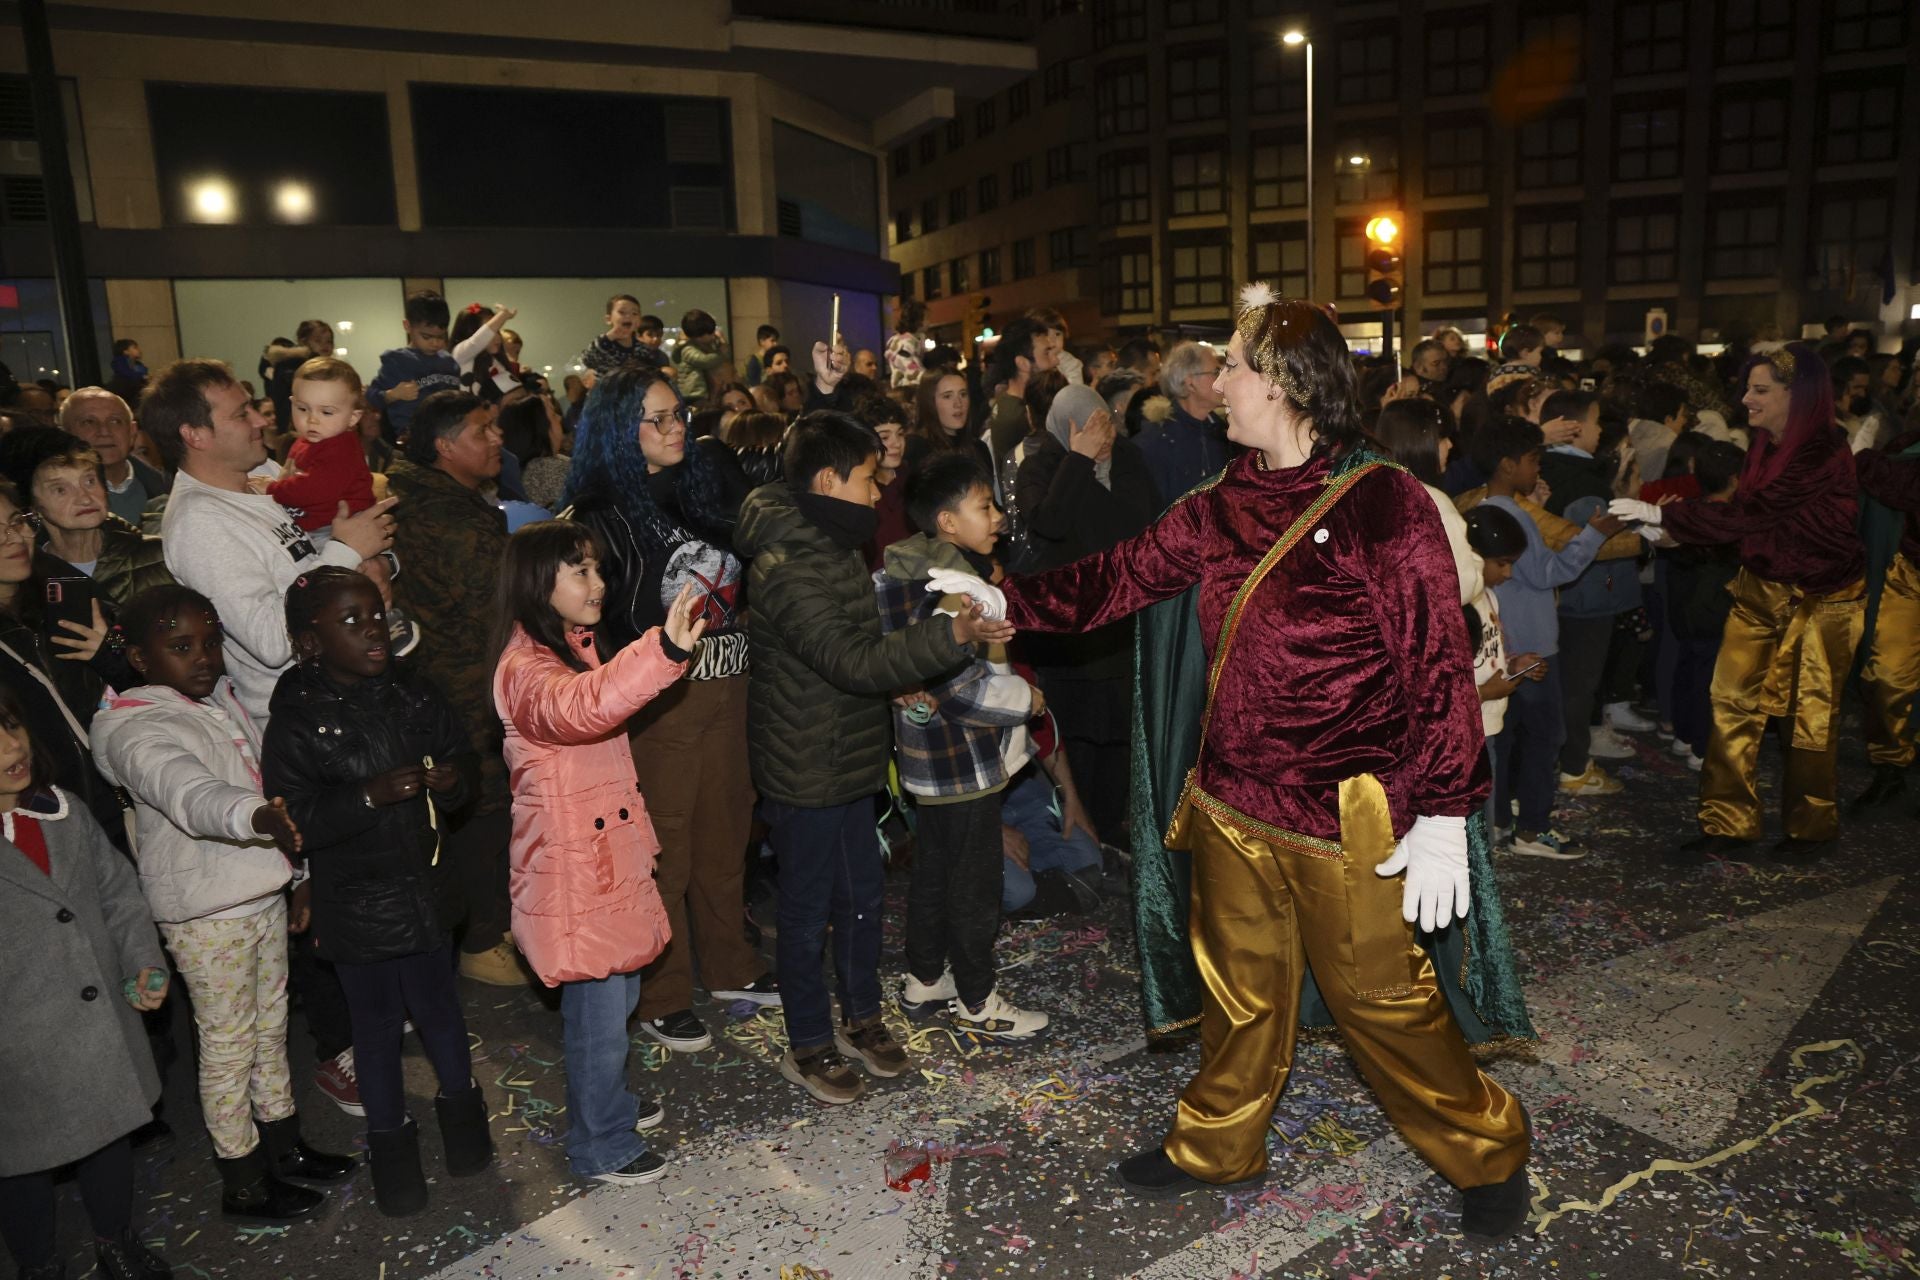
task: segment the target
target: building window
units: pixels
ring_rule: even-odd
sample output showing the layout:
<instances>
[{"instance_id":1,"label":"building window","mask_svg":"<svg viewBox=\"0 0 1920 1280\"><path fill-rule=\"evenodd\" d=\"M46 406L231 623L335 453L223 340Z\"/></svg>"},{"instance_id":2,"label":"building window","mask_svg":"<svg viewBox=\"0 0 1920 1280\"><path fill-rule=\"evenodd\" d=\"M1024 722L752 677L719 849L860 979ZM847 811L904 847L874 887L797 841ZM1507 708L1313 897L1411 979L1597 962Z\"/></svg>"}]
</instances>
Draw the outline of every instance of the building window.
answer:
<instances>
[{"instance_id":1,"label":"building window","mask_svg":"<svg viewBox=\"0 0 1920 1280\"><path fill-rule=\"evenodd\" d=\"M957 116L947 121L945 128L946 138L946 146L949 153L959 150L964 144L964 124Z\"/></svg>"},{"instance_id":2,"label":"building window","mask_svg":"<svg viewBox=\"0 0 1920 1280\"><path fill-rule=\"evenodd\" d=\"M911 169L911 152L909 147L903 145L893 149L891 153L891 165L893 176L898 177L907 175Z\"/></svg>"},{"instance_id":3,"label":"building window","mask_svg":"<svg viewBox=\"0 0 1920 1280\"><path fill-rule=\"evenodd\" d=\"M1481 194L1487 190L1486 129L1482 123L1429 119L1425 165L1426 193L1429 197Z\"/></svg>"},{"instance_id":4,"label":"building window","mask_svg":"<svg viewBox=\"0 0 1920 1280\"><path fill-rule=\"evenodd\" d=\"M921 201L921 224L922 234L929 234L939 229L941 225L939 204L937 198L929 196Z\"/></svg>"},{"instance_id":5,"label":"building window","mask_svg":"<svg viewBox=\"0 0 1920 1280\"><path fill-rule=\"evenodd\" d=\"M1911 7L1911 0L1829 0L1825 29L1827 33L1827 50L1831 53L1896 50L1905 43L1907 15Z\"/></svg>"},{"instance_id":6,"label":"building window","mask_svg":"<svg viewBox=\"0 0 1920 1280\"><path fill-rule=\"evenodd\" d=\"M1001 282L1001 265L1000 250L996 247L981 250L979 254L979 285L983 288L995 286Z\"/></svg>"},{"instance_id":7,"label":"building window","mask_svg":"<svg viewBox=\"0 0 1920 1280\"><path fill-rule=\"evenodd\" d=\"M1839 291L1852 290L1861 276L1872 274L1877 277L1886 254L1890 227L1890 198L1886 191L1831 193L1817 204L1814 215L1814 268L1829 288Z\"/></svg>"},{"instance_id":8,"label":"building window","mask_svg":"<svg viewBox=\"0 0 1920 1280\"><path fill-rule=\"evenodd\" d=\"M1253 137L1250 159L1250 206L1256 210L1304 208L1306 204L1306 150L1304 142L1285 141L1277 135L1267 134Z\"/></svg>"},{"instance_id":9,"label":"building window","mask_svg":"<svg viewBox=\"0 0 1920 1280\"><path fill-rule=\"evenodd\" d=\"M1148 123L1147 71L1144 61L1132 61L1113 68L1099 79L1096 91L1096 130L1098 138L1102 139L1145 131Z\"/></svg>"},{"instance_id":10,"label":"building window","mask_svg":"<svg viewBox=\"0 0 1920 1280\"><path fill-rule=\"evenodd\" d=\"M937 266L931 266L924 269L922 273L922 297L928 300L938 299L942 296L941 281L941 269Z\"/></svg>"},{"instance_id":11,"label":"building window","mask_svg":"<svg viewBox=\"0 0 1920 1280\"><path fill-rule=\"evenodd\" d=\"M999 187L997 174L986 174L979 178L976 185L976 202L979 212L985 213L997 208L999 201Z\"/></svg>"},{"instance_id":12,"label":"building window","mask_svg":"<svg viewBox=\"0 0 1920 1280\"><path fill-rule=\"evenodd\" d=\"M1609 261L1609 278L1614 285L1628 285L1677 280L1678 215L1673 209L1664 207L1648 209L1614 209L1611 219L1611 241Z\"/></svg>"},{"instance_id":13,"label":"building window","mask_svg":"<svg viewBox=\"0 0 1920 1280\"><path fill-rule=\"evenodd\" d=\"M1093 42L1096 49L1119 43L1144 40L1147 32L1147 0L1101 0L1091 6L1093 17Z\"/></svg>"},{"instance_id":14,"label":"building window","mask_svg":"<svg viewBox=\"0 0 1920 1280\"><path fill-rule=\"evenodd\" d=\"M1577 185L1580 180L1580 158L1582 131L1581 109L1577 106L1537 118L1522 125L1517 134L1518 173L1517 184L1522 190Z\"/></svg>"},{"instance_id":15,"label":"building window","mask_svg":"<svg viewBox=\"0 0 1920 1280\"><path fill-rule=\"evenodd\" d=\"M963 187L957 187L950 190L947 200L947 220L949 225L957 224L967 218L967 190Z\"/></svg>"},{"instance_id":16,"label":"building window","mask_svg":"<svg viewBox=\"0 0 1920 1280\"><path fill-rule=\"evenodd\" d=\"M899 243L907 241L914 237L911 212L907 210L896 210L893 215L892 224L894 242Z\"/></svg>"},{"instance_id":17,"label":"building window","mask_svg":"<svg viewBox=\"0 0 1920 1280\"><path fill-rule=\"evenodd\" d=\"M1336 224L1336 296L1346 298L1364 298L1368 273L1366 266L1369 244L1364 233L1364 220L1347 220Z\"/></svg>"},{"instance_id":18,"label":"building window","mask_svg":"<svg viewBox=\"0 0 1920 1280\"><path fill-rule=\"evenodd\" d=\"M1728 89L1722 93L1716 105L1711 161L1716 173L1742 173L1785 168L1788 118L1787 91L1781 87L1757 91Z\"/></svg>"},{"instance_id":19,"label":"building window","mask_svg":"<svg viewBox=\"0 0 1920 1280\"><path fill-rule=\"evenodd\" d=\"M1225 233L1204 233L1176 237L1171 244L1171 264L1170 283L1173 308L1212 307L1225 308L1231 286L1227 269L1228 247Z\"/></svg>"},{"instance_id":20,"label":"building window","mask_svg":"<svg viewBox=\"0 0 1920 1280\"><path fill-rule=\"evenodd\" d=\"M937 135L930 130L920 136L918 140L918 146L919 160L922 166L933 163L937 156Z\"/></svg>"},{"instance_id":21,"label":"building window","mask_svg":"<svg viewBox=\"0 0 1920 1280\"><path fill-rule=\"evenodd\" d=\"M956 296L964 293L970 288L967 259L957 258L948 263L948 273L950 292Z\"/></svg>"},{"instance_id":22,"label":"building window","mask_svg":"<svg viewBox=\"0 0 1920 1280\"><path fill-rule=\"evenodd\" d=\"M1048 188L1080 180L1084 175L1078 166L1080 153L1078 148L1070 144L1049 148L1046 154L1046 184Z\"/></svg>"},{"instance_id":23,"label":"building window","mask_svg":"<svg viewBox=\"0 0 1920 1280\"><path fill-rule=\"evenodd\" d=\"M1023 81L1010 87L1007 92L1007 117L1010 122L1026 118L1031 112L1031 103L1030 82Z\"/></svg>"},{"instance_id":24,"label":"building window","mask_svg":"<svg viewBox=\"0 0 1920 1280\"><path fill-rule=\"evenodd\" d=\"M1171 28L1217 23L1221 20L1221 0L1166 0L1166 25Z\"/></svg>"},{"instance_id":25,"label":"building window","mask_svg":"<svg viewBox=\"0 0 1920 1280\"><path fill-rule=\"evenodd\" d=\"M1578 282L1579 211L1523 207L1517 212L1515 286L1523 290L1560 289L1574 287Z\"/></svg>"},{"instance_id":26,"label":"building window","mask_svg":"<svg viewBox=\"0 0 1920 1280\"><path fill-rule=\"evenodd\" d=\"M1222 93L1225 77L1224 55L1221 47L1209 45L1177 48L1169 51L1167 67L1168 117L1176 123L1218 119L1224 114Z\"/></svg>"},{"instance_id":27,"label":"building window","mask_svg":"<svg viewBox=\"0 0 1920 1280\"><path fill-rule=\"evenodd\" d=\"M1619 75L1628 76L1678 71L1683 67L1686 54L1686 0L1627 0L1616 7L1616 66Z\"/></svg>"},{"instance_id":28,"label":"building window","mask_svg":"<svg viewBox=\"0 0 1920 1280\"><path fill-rule=\"evenodd\" d=\"M1012 265L1013 279L1018 280L1030 278L1036 274L1035 243L1033 237L1027 237L1014 242L1012 246Z\"/></svg>"},{"instance_id":29,"label":"building window","mask_svg":"<svg viewBox=\"0 0 1920 1280\"><path fill-rule=\"evenodd\" d=\"M1073 227L1053 230L1049 235L1049 247L1050 269L1057 271L1085 266L1091 261L1091 233L1087 227Z\"/></svg>"},{"instance_id":30,"label":"building window","mask_svg":"<svg viewBox=\"0 0 1920 1280\"><path fill-rule=\"evenodd\" d=\"M1671 178L1679 173L1681 152L1681 116L1678 106L1650 106L1625 103L1615 111L1614 179L1622 182Z\"/></svg>"},{"instance_id":31,"label":"building window","mask_svg":"<svg viewBox=\"0 0 1920 1280\"><path fill-rule=\"evenodd\" d=\"M1519 53L1514 60L1522 89L1551 91L1557 97L1567 85L1585 80L1584 61L1585 34L1582 14L1573 8L1528 13L1521 20Z\"/></svg>"},{"instance_id":32,"label":"building window","mask_svg":"<svg viewBox=\"0 0 1920 1280\"><path fill-rule=\"evenodd\" d=\"M1482 92L1487 83L1489 22L1486 10L1430 11L1426 30L1427 74L1426 93L1431 96Z\"/></svg>"},{"instance_id":33,"label":"building window","mask_svg":"<svg viewBox=\"0 0 1920 1280\"><path fill-rule=\"evenodd\" d=\"M1098 161L1096 186L1101 224L1107 226L1120 226L1144 223L1150 220L1149 164L1146 151L1124 151L1102 155Z\"/></svg>"},{"instance_id":34,"label":"building window","mask_svg":"<svg viewBox=\"0 0 1920 1280\"><path fill-rule=\"evenodd\" d=\"M1249 110L1256 114L1304 111L1306 86L1304 54L1288 48L1276 40L1255 42L1251 52Z\"/></svg>"},{"instance_id":35,"label":"building window","mask_svg":"<svg viewBox=\"0 0 1920 1280\"><path fill-rule=\"evenodd\" d=\"M1780 257L1780 206L1776 203L1742 204L1717 202L1711 210L1708 232L1707 276L1716 279L1732 279L1777 276Z\"/></svg>"},{"instance_id":36,"label":"building window","mask_svg":"<svg viewBox=\"0 0 1920 1280\"><path fill-rule=\"evenodd\" d=\"M916 273L910 270L901 272L899 296L903 299L910 299L914 297L916 278Z\"/></svg>"},{"instance_id":37,"label":"building window","mask_svg":"<svg viewBox=\"0 0 1920 1280\"><path fill-rule=\"evenodd\" d=\"M1897 81L1868 82L1856 75L1830 82L1826 88L1820 134L1821 163L1839 164L1892 159L1895 153L1900 111L1900 89Z\"/></svg>"},{"instance_id":38,"label":"building window","mask_svg":"<svg viewBox=\"0 0 1920 1280\"><path fill-rule=\"evenodd\" d=\"M1101 307L1107 315L1150 312L1152 308L1152 261L1149 241L1130 241L1108 246L1101 260Z\"/></svg>"},{"instance_id":39,"label":"building window","mask_svg":"<svg viewBox=\"0 0 1920 1280\"><path fill-rule=\"evenodd\" d=\"M1250 272L1253 279L1268 282L1281 297L1304 298L1308 296L1307 231L1304 223L1258 225L1252 229Z\"/></svg>"},{"instance_id":40,"label":"building window","mask_svg":"<svg viewBox=\"0 0 1920 1280\"><path fill-rule=\"evenodd\" d=\"M1392 132L1351 135L1344 139L1336 151L1335 201L1344 204L1364 203L1395 198L1398 193L1398 136Z\"/></svg>"},{"instance_id":41,"label":"building window","mask_svg":"<svg viewBox=\"0 0 1920 1280\"><path fill-rule=\"evenodd\" d=\"M1794 0L1720 0L1720 37L1721 61L1729 65L1788 59L1792 57L1794 38Z\"/></svg>"},{"instance_id":42,"label":"building window","mask_svg":"<svg viewBox=\"0 0 1920 1280\"><path fill-rule=\"evenodd\" d=\"M988 137L996 127L995 103L989 99L976 104L974 134L976 139Z\"/></svg>"},{"instance_id":43,"label":"building window","mask_svg":"<svg viewBox=\"0 0 1920 1280\"><path fill-rule=\"evenodd\" d=\"M1043 103L1049 105L1067 98L1071 91L1071 63L1066 60L1060 60L1049 64L1043 71Z\"/></svg>"},{"instance_id":44,"label":"building window","mask_svg":"<svg viewBox=\"0 0 1920 1280\"><path fill-rule=\"evenodd\" d=\"M1341 106L1392 101L1397 97L1396 57L1396 36L1389 24L1377 22L1349 24L1340 28L1336 38L1337 99Z\"/></svg>"},{"instance_id":45,"label":"building window","mask_svg":"<svg viewBox=\"0 0 1920 1280\"><path fill-rule=\"evenodd\" d=\"M1484 291L1486 287L1485 255L1486 226L1483 214L1433 214L1427 219L1424 244L1424 291L1429 294Z\"/></svg>"},{"instance_id":46,"label":"building window","mask_svg":"<svg viewBox=\"0 0 1920 1280\"><path fill-rule=\"evenodd\" d=\"M1012 164L1009 170L1009 201L1015 201L1031 196L1033 189L1032 166L1030 159L1023 159Z\"/></svg>"},{"instance_id":47,"label":"building window","mask_svg":"<svg viewBox=\"0 0 1920 1280\"><path fill-rule=\"evenodd\" d=\"M1226 209L1227 195L1225 152L1220 142L1193 142L1177 145L1169 154L1170 215L1177 216L1224 213Z\"/></svg>"}]
</instances>

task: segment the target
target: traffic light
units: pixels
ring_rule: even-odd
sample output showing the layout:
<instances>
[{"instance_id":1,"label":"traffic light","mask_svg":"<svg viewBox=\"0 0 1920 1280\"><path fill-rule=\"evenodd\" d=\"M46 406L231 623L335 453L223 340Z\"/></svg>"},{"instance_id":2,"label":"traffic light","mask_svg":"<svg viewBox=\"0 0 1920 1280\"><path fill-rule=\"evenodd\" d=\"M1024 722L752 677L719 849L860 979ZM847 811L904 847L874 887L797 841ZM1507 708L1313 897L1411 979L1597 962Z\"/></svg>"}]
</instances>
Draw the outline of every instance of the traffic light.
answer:
<instances>
[{"instance_id":1,"label":"traffic light","mask_svg":"<svg viewBox=\"0 0 1920 1280\"><path fill-rule=\"evenodd\" d=\"M1366 262L1368 277L1365 293L1368 298L1383 307L1390 309L1398 305L1403 287L1404 265L1401 244L1405 221L1399 212L1377 215L1367 223L1365 229L1368 246Z\"/></svg>"},{"instance_id":2,"label":"traffic light","mask_svg":"<svg viewBox=\"0 0 1920 1280\"><path fill-rule=\"evenodd\" d=\"M975 293L966 297L962 320L961 347L962 355L971 363L976 340L981 335L992 300L987 294Z\"/></svg>"}]
</instances>

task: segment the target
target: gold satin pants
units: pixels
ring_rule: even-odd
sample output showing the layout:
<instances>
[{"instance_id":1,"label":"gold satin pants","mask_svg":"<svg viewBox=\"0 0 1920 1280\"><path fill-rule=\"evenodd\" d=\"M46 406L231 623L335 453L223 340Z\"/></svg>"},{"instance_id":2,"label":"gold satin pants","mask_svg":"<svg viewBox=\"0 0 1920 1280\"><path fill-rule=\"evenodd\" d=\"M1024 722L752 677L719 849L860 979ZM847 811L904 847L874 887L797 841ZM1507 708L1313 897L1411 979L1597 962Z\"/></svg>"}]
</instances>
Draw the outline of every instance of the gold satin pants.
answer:
<instances>
[{"instance_id":1,"label":"gold satin pants","mask_svg":"<svg viewBox=\"0 0 1920 1280\"><path fill-rule=\"evenodd\" d=\"M1403 878L1380 878L1374 869L1396 846L1385 796L1377 779L1363 774L1341 786L1342 839L1338 844L1268 828L1202 796L1182 809L1168 842L1193 854L1191 941L1203 983L1202 1066L1183 1093L1164 1151L1179 1168L1209 1183L1227 1183L1253 1177L1266 1169L1271 1115L1290 1073L1297 1029L1302 966L1308 962L1354 1061L1400 1132L1448 1181L1461 1188L1502 1182L1525 1163L1529 1145L1519 1102L1477 1068L1435 979L1431 961L1402 917Z\"/></svg>"},{"instance_id":2,"label":"gold satin pants","mask_svg":"<svg viewBox=\"0 0 1920 1280\"><path fill-rule=\"evenodd\" d=\"M1742 569L1728 588L1735 604L1726 624L1710 687L1711 733L1701 774L1699 820L1704 833L1753 840L1763 831L1756 775L1761 741L1770 717L1784 718L1781 747L1785 758L1782 798L1786 835L1803 840L1829 841L1838 835L1835 770L1838 751L1839 696L1864 627L1864 584L1857 583L1824 596L1810 596Z\"/></svg>"},{"instance_id":3,"label":"gold satin pants","mask_svg":"<svg viewBox=\"0 0 1920 1280\"><path fill-rule=\"evenodd\" d=\"M1889 568L1876 622L1873 650L1862 669L1868 756L1872 764L1906 768L1915 760L1915 743L1906 731L1916 694L1920 687L1920 568L1904 554L1898 554Z\"/></svg>"}]
</instances>

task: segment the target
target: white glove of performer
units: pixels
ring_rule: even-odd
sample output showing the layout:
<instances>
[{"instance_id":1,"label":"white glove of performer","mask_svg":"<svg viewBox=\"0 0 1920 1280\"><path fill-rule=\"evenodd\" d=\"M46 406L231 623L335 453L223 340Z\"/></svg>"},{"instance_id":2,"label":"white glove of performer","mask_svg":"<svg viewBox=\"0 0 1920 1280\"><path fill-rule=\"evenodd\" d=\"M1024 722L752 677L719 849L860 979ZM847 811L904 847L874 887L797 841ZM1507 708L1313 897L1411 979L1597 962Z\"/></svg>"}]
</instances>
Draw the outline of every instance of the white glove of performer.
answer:
<instances>
[{"instance_id":1,"label":"white glove of performer","mask_svg":"<svg viewBox=\"0 0 1920 1280\"><path fill-rule=\"evenodd\" d=\"M929 588L940 596L959 594L966 595L982 608L983 616L992 621L1004 620L1006 616L1006 599L1002 591L974 575L936 568L928 578Z\"/></svg>"},{"instance_id":2,"label":"white glove of performer","mask_svg":"<svg viewBox=\"0 0 1920 1280\"><path fill-rule=\"evenodd\" d=\"M1608 509L1609 514L1627 521L1636 521L1647 527L1658 528L1662 522L1662 508L1654 504L1634 499L1621 498L1610 501Z\"/></svg>"},{"instance_id":3,"label":"white glove of performer","mask_svg":"<svg viewBox=\"0 0 1920 1280\"><path fill-rule=\"evenodd\" d=\"M1402 916L1409 924L1418 920L1422 930L1430 933L1466 916L1470 907L1468 858L1465 817L1417 817L1405 838L1400 841L1391 857L1376 867L1376 874L1386 878L1406 872Z\"/></svg>"}]
</instances>

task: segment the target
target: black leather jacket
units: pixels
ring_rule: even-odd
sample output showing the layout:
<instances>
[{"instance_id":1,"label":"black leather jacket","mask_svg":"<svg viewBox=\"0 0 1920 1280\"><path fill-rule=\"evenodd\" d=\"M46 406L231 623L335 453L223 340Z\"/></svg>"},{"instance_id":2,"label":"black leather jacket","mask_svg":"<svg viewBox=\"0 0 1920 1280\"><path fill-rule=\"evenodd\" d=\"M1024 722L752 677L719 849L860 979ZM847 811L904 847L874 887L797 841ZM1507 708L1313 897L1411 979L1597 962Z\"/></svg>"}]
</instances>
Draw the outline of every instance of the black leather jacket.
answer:
<instances>
[{"instance_id":1,"label":"black leather jacket","mask_svg":"<svg viewBox=\"0 0 1920 1280\"><path fill-rule=\"evenodd\" d=\"M303 837L303 850L313 877L313 932L322 955L337 962L368 964L428 952L449 940L437 911L430 869L450 816L474 796L477 761L467 735L458 727L445 700L429 682L399 666L352 686L338 685L316 667L298 663L282 676L272 698L261 767L266 795L283 798ZM372 809L365 802L365 785L378 774L427 757L460 769L460 783L452 792L433 797L433 818L426 797Z\"/></svg>"}]
</instances>

